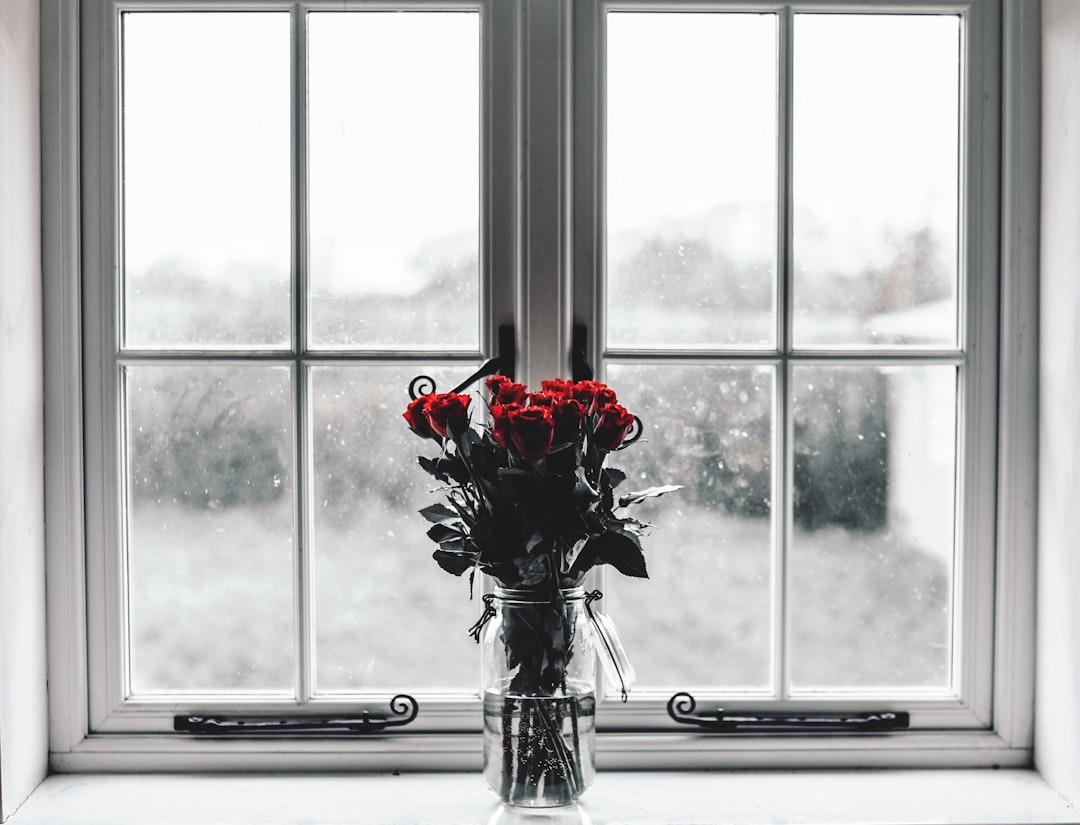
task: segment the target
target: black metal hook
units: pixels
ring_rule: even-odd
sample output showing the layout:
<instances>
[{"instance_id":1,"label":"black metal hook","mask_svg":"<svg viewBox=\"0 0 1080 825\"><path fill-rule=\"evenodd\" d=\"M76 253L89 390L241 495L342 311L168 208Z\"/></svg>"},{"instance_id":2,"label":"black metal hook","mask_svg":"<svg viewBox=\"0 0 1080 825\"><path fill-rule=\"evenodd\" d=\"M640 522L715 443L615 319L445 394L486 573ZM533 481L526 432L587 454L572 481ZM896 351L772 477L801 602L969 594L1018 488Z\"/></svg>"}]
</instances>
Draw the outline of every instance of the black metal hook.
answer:
<instances>
[{"instance_id":1,"label":"black metal hook","mask_svg":"<svg viewBox=\"0 0 1080 825\"><path fill-rule=\"evenodd\" d=\"M286 717L263 716L201 715L178 715L174 717L174 730L178 732L203 735L224 736L282 735L316 733L321 734L354 735L376 733L390 727L407 725L417 717L419 708L417 701L408 694L397 694L389 701L390 715L362 710L358 716L308 716Z\"/></svg>"},{"instance_id":2,"label":"black metal hook","mask_svg":"<svg viewBox=\"0 0 1080 825\"><path fill-rule=\"evenodd\" d=\"M690 693L682 692L672 695L667 704L667 712L676 723L696 725L707 731L726 733L805 733L824 732L847 733L874 733L889 732L909 728L910 714L904 711L879 711L839 714L824 713L814 714L763 713L755 711L727 712L720 708L704 713L695 713L697 703Z\"/></svg>"},{"instance_id":3,"label":"black metal hook","mask_svg":"<svg viewBox=\"0 0 1080 825\"><path fill-rule=\"evenodd\" d=\"M459 393L481 378L501 373L513 381L516 367L516 341L513 325L499 326L498 336L499 355L487 360L479 368L450 392ZM411 400L436 392L435 380L426 375L418 375L409 383L409 395Z\"/></svg>"},{"instance_id":4,"label":"black metal hook","mask_svg":"<svg viewBox=\"0 0 1080 825\"><path fill-rule=\"evenodd\" d=\"M572 330L571 353L571 368L573 381L590 380L594 378L594 370L587 357L588 345L588 332L585 324L575 324Z\"/></svg>"}]
</instances>

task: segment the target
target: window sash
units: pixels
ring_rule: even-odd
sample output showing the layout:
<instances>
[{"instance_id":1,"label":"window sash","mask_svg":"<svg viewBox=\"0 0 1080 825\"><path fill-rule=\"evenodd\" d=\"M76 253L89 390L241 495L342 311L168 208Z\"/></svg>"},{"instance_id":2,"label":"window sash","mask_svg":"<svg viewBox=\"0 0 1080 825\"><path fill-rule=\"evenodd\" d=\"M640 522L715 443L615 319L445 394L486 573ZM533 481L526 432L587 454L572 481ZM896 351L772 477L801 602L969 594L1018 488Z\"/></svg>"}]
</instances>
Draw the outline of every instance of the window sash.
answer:
<instances>
[{"instance_id":1,"label":"window sash","mask_svg":"<svg viewBox=\"0 0 1080 825\"><path fill-rule=\"evenodd\" d=\"M997 8L982 4L879 3L870 8L812 3L765 4L688 2L673 6L642 0L591 0L577 4L575 22L575 123L583 126L575 154L575 319L590 326L589 359L602 372L608 364L762 365L777 370L779 399L774 414L781 452L773 453L784 466L780 484L791 491L792 451L790 371L798 365L858 364L869 365L949 364L960 370L957 423L959 497L953 611L954 697L913 690L889 691L885 709L911 709L913 727L978 728L992 724L993 576L997 405L996 338L999 212L986 206L995 200L998 144L989 122L995 118L998 95L994 53L998 47ZM773 11L779 16L779 270L781 278L776 349L625 349L606 345L602 274L606 267L604 198L605 180L603 87L605 82L605 15L611 11L726 11ZM792 347L791 171L792 167L792 22L795 14L831 12L960 14L962 21L960 216L960 336L957 349L890 350L849 348ZM845 690L787 698L782 674L776 688L759 697L720 691L695 693L699 706L720 705L734 711L762 706L764 697L770 709L869 710L882 708L873 691ZM663 721L665 695L648 695L637 688L632 706L604 710L629 727L649 727ZM783 673L790 618L782 601L788 572L782 548L775 577L781 612L777 644ZM774 530L782 537L791 535L790 518L774 512ZM583 270L595 274L592 282L579 279ZM661 531L651 538L663 545ZM774 492L773 501L787 500Z\"/></svg>"},{"instance_id":2,"label":"window sash","mask_svg":"<svg viewBox=\"0 0 1080 825\"><path fill-rule=\"evenodd\" d=\"M544 152L573 158L573 174L563 168L552 190L540 193L527 186L522 196L494 184L485 209L485 243L489 270L518 273L556 271L560 288L556 295L539 287L540 278L525 281L519 332L537 379L563 369L571 319L563 296L574 293L574 319L599 320L597 273L602 272L602 204L597 200L601 150L597 107L593 106L602 74L598 64L600 4L551 2L520 8L501 7L488 18L496 33L520 33L536 46L543 42L543 29L558 30L573 19L573 45L560 39L560 50L548 56L548 68L563 79L548 79L548 88L516 89L506 73L486 79L494 110L502 105L550 125L545 135L522 150L512 118L496 121L487 109L485 131L496 148L487 159L491 181L512 179L520 168L541 169ZM119 734L124 732L165 730L173 707L167 703L124 709L112 666L98 654L105 639L116 635L110 619L91 613L88 651L79 655L79 643L60 645L64 671L73 672L71 690L55 694L54 707L68 705L70 712L54 712L54 732L60 765L145 764L129 755L147 748ZM994 87L998 59L996 3L950 4L968 17L974 48L969 49L968 78L972 93L964 105L967 122L974 125L967 137L969 167L979 173L968 182L963 207L980 221L972 227L963 254L969 271L995 271L997 218L980 194L996 192L996 165L984 159L996 157L997 122ZM81 381L69 375L64 397L78 396L80 384L90 397L102 367L93 361L113 312L107 300L94 300L94 276L112 271L107 241L116 231L108 199L102 200L110 174L85 159L109 156L100 149L111 128L107 116L84 133L83 190L103 208L86 210L83 222L84 281L87 285L85 354L88 369ZM286 748L290 755L267 759L263 747L229 744L213 755L206 748L157 744L149 749L162 764L223 765L243 754L244 764L313 765L366 763L383 766L395 764L393 742L336 744L315 758L304 744ZM104 468L93 442L98 432L103 453L116 438L96 404L87 403L83 431L87 433L86 520L90 549L86 570L89 602L101 601L113 586L93 540L116 515L99 496ZM976 757L1004 764L1018 758L1015 746L1024 736L1003 739L991 729L951 734L911 734L884 761L894 764L925 764ZM673 765L723 761L723 753L742 754L741 764L801 764L819 746L811 742L797 746L750 740L703 743L694 736L665 736L660 746ZM115 111L109 83L92 77L96 71L108 77L109 49L89 54L86 43L104 43L101 15L84 11L84 75L90 75L84 120L92 124L94 112ZM917 725L979 727L990 719L990 713L971 714L971 707L989 708L989 681L967 703L932 701L921 703L914 717ZM983 352L995 352L989 320L994 286L978 280L970 285L975 311L965 317L965 329L976 334L968 339ZM991 397L991 405L966 404L963 422L984 435L981 443L992 457L995 439L992 416L997 397L981 375L979 398ZM609 740L615 764L642 765L658 749L657 739L627 733ZM631 730L658 725L662 703L649 701L612 709L619 714L607 727ZM80 658L87 662L92 694L91 727L101 733L116 732L106 740L80 738L79 729ZM837 756L814 764L866 764L866 742L832 738L826 748ZM979 501L994 501L995 481L981 464L965 468L970 496ZM432 729L452 730L472 711L451 701L437 703L440 720ZM427 765L443 765L456 746L470 753L474 746L449 738L418 757ZM500 61L520 60L514 36L485 38L485 48ZM977 604L964 602L965 623L973 616L983 626L992 627L992 591ZM969 554L964 576L985 582L992 576L992 552L975 559ZM977 645L968 645L964 669L989 660L993 639L984 634ZM511 306L509 279L492 278L493 306ZM969 543L993 548L993 525L979 524L967 534ZM69 589L77 591L81 565L72 560L57 562ZM880 3L883 10L934 10L935 4ZM593 363L600 363L599 335L589 343ZM991 90L989 106L978 105L976 89ZM232 6L265 8L276 3L237 1ZM67 68L67 99L75 100L71 67ZM77 639L81 619L65 613ZM154 8L161 4L146 0L124 8ZM521 242L510 229L520 221L525 225ZM572 91L564 74L571 60L574 66ZM617 7L660 7L664 4L619 3ZM185 8L215 7L213 2L187 2ZM686 6L728 7L724 3L682 4ZM571 139L565 127L570 120L576 126ZM69 142L67 164L75 166ZM236 708L257 707L239 701ZM758 755L745 761L748 750ZM571 291L569 270L575 273Z\"/></svg>"},{"instance_id":3,"label":"window sash","mask_svg":"<svg viewBox=\"0 0 1080 825\"><path fill-rule=\"evenodd\" d=\"M488 166L482 170L481 350L455 353L427 350L301 351L306 320L299 279L305 277L306 266L300 256L305 241L293 239L293 293L291 351L185 347L155 350L122 348L119 326L121 298L116 280L121 240L119 117L83 112L90 126L86 142L100 162L85 166L86 188L97 193L102 208L84 213L86 236L100 239L86 257L86 313L97 322L88 325L85 389L88 425L103 437L87 441L88 470L100 480L86 486L89 517L87 578L90 727L96 731L170 730L173 710L179 707L288 712L336 713L355 710L358 701L377 712L394 692L372 691L345 694L330 690L313 696L311 606L305 597L314 581L307 551L295 555L294 586L298 699L258 690L184 696L184 692L159 696L141 693L134 700L124 678L128 670L124 605L127 572L125 560L113 548L122 547L125 522L122 479L123 431L122 372L138 365L275 365L289 369L294 405L294 466L298 480L305 475L307 404L305 399L309 370L325 365L440 364L465 375L493 351L498 322L513 323L513 285L492 277L495 265L513 263L515 247L511 233L500 234L491 225L511 198L506 167L515 161L512 153L481 152ZM340 11L340 4L317 1L306 3L221 3L117 2L97 0L83 20L85 41L101 44L100 50L84 57L83 81L102 102L101 112L119 112L120 32L122 14L132 11L272 10L290 14L292 63L292 221L306 212L304 105L307 12ZM515 108L503 99L515 90L495 88L492 32L510 23L485 0L433 4L407 1L364 9L457 10L478 13L482 22L481 90L483 94L481 140L484 147L494 143L492 133L507 131L492 112ZM468 725L461 718L471 699L435 694L424 697L425 709L439 708L412 725L415 730L459 729ZM311 536L301 520L294 527L294 536Z\"/></svg>"}]
</instances>

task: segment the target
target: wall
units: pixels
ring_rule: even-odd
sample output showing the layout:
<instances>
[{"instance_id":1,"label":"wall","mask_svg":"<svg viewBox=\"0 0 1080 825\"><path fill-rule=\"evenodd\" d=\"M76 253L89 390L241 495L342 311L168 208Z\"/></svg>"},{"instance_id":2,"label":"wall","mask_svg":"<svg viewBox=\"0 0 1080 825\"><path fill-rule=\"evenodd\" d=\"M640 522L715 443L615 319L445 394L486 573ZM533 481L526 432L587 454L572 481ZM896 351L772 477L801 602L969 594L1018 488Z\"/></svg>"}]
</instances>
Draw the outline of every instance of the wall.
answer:
<instances>
[{"instance_id":1,"label":"wall","mask_svg":"<svg viewBox=\"0 0 1080 825\"><path fill-rule=\"evenodd\" d=\"M0 653L0 822L7 818L46 774L47 738L44 591L42 312L41 297L39 120L39 0L1 0L0 5Z\"/></svg>"},{"instance_id":2,"label":"wall","mask_svg":"<svg viewBox=\"0 0 1080 825\"><path fill-rule=\"evenodd\" d=\"M1080 233L1080 2L1072 0L1048 0L1043 5L1043 104L1040 314L1040 468L1038 610L1039 638L1036 701L1036 763L1046 779L1075 805L1080 803L1080 630L1080 510L1076 498L1080 491Z\"/></svg>"}]
</instances>

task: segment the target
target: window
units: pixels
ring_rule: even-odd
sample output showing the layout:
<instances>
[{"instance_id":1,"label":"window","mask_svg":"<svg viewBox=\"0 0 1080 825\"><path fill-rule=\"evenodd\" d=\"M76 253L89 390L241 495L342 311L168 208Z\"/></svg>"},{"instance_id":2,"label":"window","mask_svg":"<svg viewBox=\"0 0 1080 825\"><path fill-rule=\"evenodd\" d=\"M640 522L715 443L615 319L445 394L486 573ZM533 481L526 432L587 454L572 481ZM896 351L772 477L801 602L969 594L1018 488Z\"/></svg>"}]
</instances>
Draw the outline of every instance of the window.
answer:
<instances>
[{"instance_id":1,"label":"window","mask_svg":"<svg viewBox=\"0 0 1080 825\"><path fill-rule=\"evenodd\" d=\"M116 434L93 459L106 479L99 506L111 513L101 536L104 576L101 613L118 632L91 635L91 656L109 661L110 681L90 687L94 721L102 730L130 727L132 711L165 720L178 701L194 707L329 707L408 690L467 696L476 667L424 628L470 626L475 606L466 599L437 598L439 569L419 561L409 524L425 495L399 414L411 378L422 371L442 381L479 360L493 309L481 270L481 62L481 11L474 4L439 10L416 7L362 12L226 8L106 7L101 20L112 33L117 118L104 195L113 201L115 276L103 279L99 296L107 313L99 376L88 393Z\"/></svg>"},{"instance_id":2,"label":"window","mask_svg":"<svg viewBox=\"0 0 1080 825\"><path fill-rule=\"evenodd\" d=\"M1003 736L994 703L1002 583L995 582L997 499L999 7L985 2L817 8L812 4L403 2L344 10L334 3L93 2L82 10L83 226L87 671L71 680L89 703L85 763L134 750L132 735L154 734L156 758L209 766L243 753L251 764L324 765L342 759L451 765L479 725L476 671L465 632L480 612L467 587L436 569L415 511L431 500L401 415L410 378L423 372L449 388L494 353L498 327L515 325L521 381L569 373L572 324L584 326L588 359L645 421L648 444L615 462L646 482L688 485L655 511L648 582L599 580L640 676L630 702L602 701L597 720L616 763L722 764L1003 762L1025 760L1022 738ZM425 712L392 739L290 745L274 756L257 743L186 745L171 734L173 714L215 710L296 714L382 707L398 692L415 694ZM673 726L664 706L680 689L711 705L771 711L909 710L913 729L887 740L695 736Z\"/></svg>"}]
</instances>

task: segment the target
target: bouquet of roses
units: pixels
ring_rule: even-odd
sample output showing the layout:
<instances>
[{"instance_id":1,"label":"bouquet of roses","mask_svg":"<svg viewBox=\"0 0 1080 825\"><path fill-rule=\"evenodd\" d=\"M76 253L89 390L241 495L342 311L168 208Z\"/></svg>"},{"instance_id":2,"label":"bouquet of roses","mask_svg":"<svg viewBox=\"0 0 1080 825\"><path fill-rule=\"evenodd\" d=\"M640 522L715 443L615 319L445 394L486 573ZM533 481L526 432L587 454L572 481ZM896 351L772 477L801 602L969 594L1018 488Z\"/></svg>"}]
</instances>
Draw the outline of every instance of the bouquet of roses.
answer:
<instances>
[{"instance_id":1,"label":"bouquet of roses","mask_svg":"<svg viewBox=\"0 0 1080 825\"><path fill-rule=\"evenodd\" d=\"M616 490L625 480L625 473L605 465L608 454L631 445L641 434L641 422L620 404L613 389L598 381L544 380L538 393L499 374L486 380L488 416L478 427L471 423L472 396L452 392L421 395L409 404L403 416L414 433L441 446L438 457L420 457L420 466L443 484L447 501L424 508L420 513L433 524L427 535L440 546L433 554L440 567L455 575L479 570L494 577L504 588L557 590L581 585L590 567L606 563L627 576L648 577L640 539L647 525L625 512L631 505L679 488L675 486L661 486L616 497Z\"/></svg>"},{"instance_id":2,"label":"bouquet of roses","mask_svg":"<svg viewBox=\"0 0 1080 825\"><path fill-rule=\"evenodd\" d=\"M437 457L420 457L420 466L442 483L446 500L419 511L432 524L427 535L439 545L433 556L442 568L457 576L480 569L501 584L504 599L496 638L501 641L501 652L492 653L499 676L485 694L485 772L490 786L511 804L564 804L573 800L592 779L591 742L595 701L590 685L581 687L570 664L582 667L587 658L573 660L583 641L576 626L585 575L594 565L607 564L629 576L648 577L640 539L647 525L626 513L627 507L678 488L669 485L616 496L626 474L605 464L609 454L633 444L641 434L641 422L620 404L613 389L597 381L548 380L536 393L500 374L486 380L486 413L479 424L471 422L472 397L454 392L420 395L409 404L403 416L416 434L440 445ZM612 626L587 607L599 592L586 595L584 603L625 696L632 674ZM485 622L497 614L486 595L487 610L471 631L478 642Z\"/></svg>"}]
</instances>

